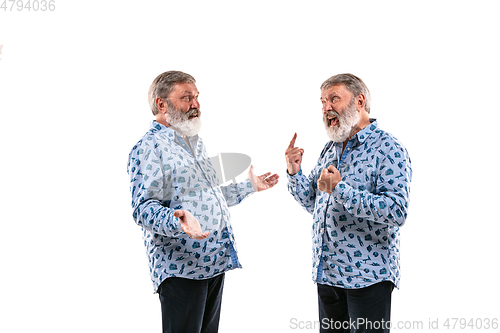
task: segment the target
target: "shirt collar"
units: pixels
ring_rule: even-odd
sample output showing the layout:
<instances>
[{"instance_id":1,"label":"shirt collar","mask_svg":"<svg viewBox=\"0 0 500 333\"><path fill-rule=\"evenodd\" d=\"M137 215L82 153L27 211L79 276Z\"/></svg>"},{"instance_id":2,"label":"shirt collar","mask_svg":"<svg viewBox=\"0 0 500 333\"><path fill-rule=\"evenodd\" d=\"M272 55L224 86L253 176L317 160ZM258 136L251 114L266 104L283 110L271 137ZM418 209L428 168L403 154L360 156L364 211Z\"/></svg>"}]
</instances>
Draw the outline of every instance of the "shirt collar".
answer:
<instances>
[{"instance_id":1,"label":"shirt collar","mask_svg":"<svg viewBox=\"0 0 500 333\"><path fill-rule=\"evenodd\" d=\"M370 137L371 133L377 129L378 127L378 123L376 119L374 118L370 118L370 124L357 133L355 135L360 144L363 144L365 140L369 137Z\"/></svg>"},{"instance_id":2,"label":"shirt collar","mask_svg":"<svg viewBox=\"0 0 500 333\"><path fill-rule=\"evenodd\" d=\"M153 132L151 133L161 132L165 132L169 138L174 139L174 141L178 142L181 140L183 140L182 137L179 132L176 131L160 123L155 120L154 119L151 123L151 128L149 129Z\"/></svg>"},{"instance_id":3,"label":"shirt collar","mask_svg":"<svg viewBox=\"0 0 500 333\"><path fill-rule=\"evenodd\" d=\"M168 127L160 123L155 120L154 119L151 123L151 130L155 131L159 131L167 129L171 130Z\"/></svg>"}]
</instances>

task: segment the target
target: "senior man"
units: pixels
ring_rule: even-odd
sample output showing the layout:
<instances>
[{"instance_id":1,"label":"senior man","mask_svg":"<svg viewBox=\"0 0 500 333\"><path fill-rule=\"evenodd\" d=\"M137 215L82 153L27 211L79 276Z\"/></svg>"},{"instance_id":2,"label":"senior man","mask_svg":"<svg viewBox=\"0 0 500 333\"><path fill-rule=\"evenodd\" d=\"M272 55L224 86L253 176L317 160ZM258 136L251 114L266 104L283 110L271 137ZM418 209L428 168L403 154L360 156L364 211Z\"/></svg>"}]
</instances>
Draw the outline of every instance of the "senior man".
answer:
<instances>
[{"instance_id":1,"label":"senior man","mask_svg":"<svg viewBox=\"0 0 500 333\"><path fill-rule=\"evenodd\" d=\"M317 285L320 326L320 332L388 332L390 327L391 294L394 286L399 288L400 274L399 228L404 224L407 216L412 171L407 150L394 136L380 129L377 121L370 118L370 93L363 81L352 74L339 74L328 79L321 86L321 96L323 119L327 134L331 141L327 143L309 177L302 175L301 164L304 150L294 146L298 134L294 135L286 152L289 191L300 205L313 215L312 235L313 243L313 279Z\"/></svg>"},{"instance_id":2,"label":"senior man","mask_svg":"<svg viewBox=\"0 0 500 333\"><path fill-rule=\"evenodd\" d=\"M159 295L161 304L163 332L218 332L222 294L225 272L240 267L231 226L228 207L239 203L250 194L272 188L278 181L278 176L268 173L256 177L251 166L248 173L248 179L241 183L224 186L219 186L216 172L208 157L202 139L197 135L201 126L201 114L196 81L191 75L177 71L170 71L159 75L153 82L149 91L149 103L156 120L152 122L150 129L133 148L129 155L128 172L131 178L133 217L136 223L142 227L144 242L149 259L149 267L154 289Z\"/></svg>"}]
</instances>

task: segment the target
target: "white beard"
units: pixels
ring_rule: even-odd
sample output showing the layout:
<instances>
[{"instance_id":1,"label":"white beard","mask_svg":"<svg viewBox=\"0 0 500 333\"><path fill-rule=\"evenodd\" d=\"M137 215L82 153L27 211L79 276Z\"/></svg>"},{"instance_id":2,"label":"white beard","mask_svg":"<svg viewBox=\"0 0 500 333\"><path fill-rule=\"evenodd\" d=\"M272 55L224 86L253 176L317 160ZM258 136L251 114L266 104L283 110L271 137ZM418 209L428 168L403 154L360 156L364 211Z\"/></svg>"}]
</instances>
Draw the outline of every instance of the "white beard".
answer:
<instances>
[{"instance_id":1,"label":"white beard","mask_svg":"<svg viewBox=\"0 0 500 333\"><path fill-rule=\"evenodd\" d=\"M201 126L201 111L195 110L197 111L191 110L185 113L172 107L169 107L168 111L165 116L166 116L166 120L170 127L178 132L182 135L187 136L193 136L199 133ZM199 112L199 116L190 120L189 117L192 113L196 113Z\"/></svg>"},{"instance_id":2,"label":"white beard","mask_svg":"<svg viewBox=\"0 0 500 333\"><path fill-rule=\"evenodd\" d=\"M180 122L175 125L170 126L182 135L190 137L195 135L198 134L201 128L201 119L198 117L193 119Z\"/></svg>"},{"instance_id":3,"label":"white beard","mask_svg":"<svg viewBox=\"0 0 500 333\"><path fill-rule=\"evenodd\" d=\"M342 142L346 141L349 137L354 127L359 121L359 115L355 106L353 102L343 110L341 116L336 112L331 112L336 115L339 121L339 125L334 127L330 127L328 121L324 115L324 124L326 129L327 135L329 139L335 142Z\"/></svg>"}]
</instances>

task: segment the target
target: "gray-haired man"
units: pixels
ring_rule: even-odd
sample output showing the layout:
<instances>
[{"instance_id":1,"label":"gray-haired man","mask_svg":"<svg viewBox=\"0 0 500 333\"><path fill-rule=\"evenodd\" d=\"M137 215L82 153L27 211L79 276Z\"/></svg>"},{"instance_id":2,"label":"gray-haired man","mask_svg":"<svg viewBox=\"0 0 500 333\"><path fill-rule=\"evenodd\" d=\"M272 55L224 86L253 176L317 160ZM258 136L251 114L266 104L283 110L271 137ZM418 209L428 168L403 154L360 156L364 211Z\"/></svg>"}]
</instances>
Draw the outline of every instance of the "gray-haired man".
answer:
<instances>
[{"instance_id":1,"label":"gray-haired man","mask_svg":"<svg viewBox=\"0 0 500 333\"><path fill-rule=\"evenodd\" d=\"M153 82L149 91L149 101L151 109L156 118L148 132L133 148L129 155L128 172L131 178L133 217L136 223L142 227L144 242L149 260L149 266L155 292L159 293L162 309L163 332L217 332L219 322L224 273L229 270L241 267L237 254L228 207L239 203L250 194L272 188L278 181L278 176L267 173L261 176L256 176L251 165L246 182L219 187L216 172L207 155L203 142L197 134L201 126L201 114L197 88L191 75L177 71L169 71L158 76Z\"/></svg>"},{"instance_id":2,"label":"gray-haired man","mask_svg":"<svg viewBox=\"0 0 500 333\"><path fill-rule=\"evenodd\" d=\"M370 93L362 80L351 74L339 74L328 79L321 85L321 97L324 124L330 141L325 146L316 165L308 178L302 174L301 165L304 150L295 146L297 133L292 139L286 153L289 192L313 217L312 235L313 241L313 280L317 285L321 332L388 332L390 325L391 294L394 286L399 287L400 274L399 263L399 229L406 221L412 172L409 156L404 146L392 135L380 129L376 120L369 117L370 107Z\"/></svg>"}]
</instances>

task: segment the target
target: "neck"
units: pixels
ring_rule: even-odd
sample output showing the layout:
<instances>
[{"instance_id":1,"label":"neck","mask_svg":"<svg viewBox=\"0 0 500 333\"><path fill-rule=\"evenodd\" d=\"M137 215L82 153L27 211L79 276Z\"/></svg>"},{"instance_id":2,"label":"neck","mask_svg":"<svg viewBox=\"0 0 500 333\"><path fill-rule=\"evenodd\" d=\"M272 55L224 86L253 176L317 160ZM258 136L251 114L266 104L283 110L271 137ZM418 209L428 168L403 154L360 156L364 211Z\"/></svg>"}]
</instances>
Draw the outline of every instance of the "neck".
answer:
<instances>
[{"instance_id":1,"label":"neck","mask_svg":"<svg viewBox=\"0 0 500 333\"><path fill-rule=\"evenodd\" d=\"M165 115L160 112L156 115L156 119L155 120L159 123L167 127L169 127L171 126L167 123Z\"/></svg>"},{"instance_id":2,"label":"neck","mask_svg":"<svg viewBox=\"0 0 500 333\"><path fill-rule=\"evenodd\" d=\"M361 117L359 122L353 127L350 134L348 138L344 141L343 146L345 148L349 140L357 133L363 129L370 124L370 120L368 114L364 114L363 117Z\"/></svg>"}]
</instances>

